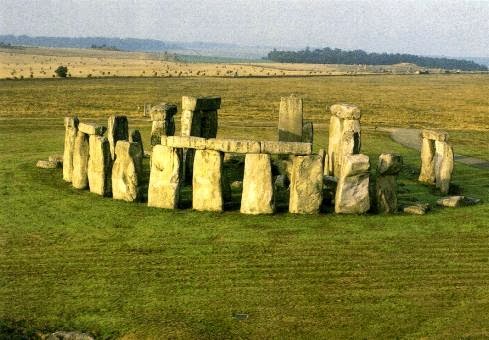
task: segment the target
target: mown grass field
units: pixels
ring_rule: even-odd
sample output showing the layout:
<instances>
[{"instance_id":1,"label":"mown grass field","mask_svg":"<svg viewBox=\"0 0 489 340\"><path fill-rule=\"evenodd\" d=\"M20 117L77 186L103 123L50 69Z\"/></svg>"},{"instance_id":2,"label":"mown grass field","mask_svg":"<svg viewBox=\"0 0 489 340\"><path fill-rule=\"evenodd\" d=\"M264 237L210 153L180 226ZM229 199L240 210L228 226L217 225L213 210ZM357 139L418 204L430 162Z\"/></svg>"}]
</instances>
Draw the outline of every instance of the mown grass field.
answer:
<instances>
[{"instance_id":1,"label":"mown grass field","mask_svg":"<svg viewBox=\"0 0 489 340\"><path fill-rule=\"evenodd\" d=\"M417 152L398 145L376 126L442 127L451 130L456 151L488 159L488 78L479 76L432 76L424 77L346 77L294 79L117 79L0 81L0 318L0 336L42 333L61 329L85 331L102 338L400 338L484 338L489 336L489 204L459 209L435 209L426 216L339 216L332 214L302 216L280 213L273 216L245 216L232 209L221 214L199 213L190 210L168 211L146 207L144 203L123 203L74 189L62 181L60 170L42 170L34 167L36 161L63 150L63 115L76 113L87 120L101 120L113 113L129 114L131 127L140 128L147 142L150 125L136 109L143 102L179 101L182 94L223 95L220 136L275 139L279 97L293 92L305 98L306 118L317 122L315 149L327 145L327 106L339 101L359 104L364 113L363 152L371 156L373 163L381 152L400 152L407 164L400 177L401 201L436 202L438 193L416 182L419 160ZM467 195L489 200L489 172L457 164L453 180Z\"/></svg>"}]
</instances>

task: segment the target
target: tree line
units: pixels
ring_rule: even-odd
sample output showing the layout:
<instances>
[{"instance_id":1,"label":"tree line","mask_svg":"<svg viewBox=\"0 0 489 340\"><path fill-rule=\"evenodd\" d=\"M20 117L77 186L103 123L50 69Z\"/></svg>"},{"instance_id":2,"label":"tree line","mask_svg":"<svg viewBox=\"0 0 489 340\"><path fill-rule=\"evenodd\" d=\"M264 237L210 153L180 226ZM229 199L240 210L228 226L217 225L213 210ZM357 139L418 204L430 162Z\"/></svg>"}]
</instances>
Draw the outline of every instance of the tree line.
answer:
<instances>
[{"instance_id":1,"label":"tree line","mask_svg":"<svg viewBox=\"0 0 489 340\"><path fill-rule=\"evenodd\" d=\"M335 48L335 49L327 47L322 49L316 49L312 50L309 48L297 51L280 51L275 49L269 52L266 59L277 62L298 63L327 64L343 64L354 65L358 64L373 65L392 65L402 63L412 63L421 67L432 68L439 68L455 70L472 71L487 71L489 67L467 60L447 58L428 57L409 54L369 53L362 50L358 50L348 51Z\"/></svg>"}]
</instances>

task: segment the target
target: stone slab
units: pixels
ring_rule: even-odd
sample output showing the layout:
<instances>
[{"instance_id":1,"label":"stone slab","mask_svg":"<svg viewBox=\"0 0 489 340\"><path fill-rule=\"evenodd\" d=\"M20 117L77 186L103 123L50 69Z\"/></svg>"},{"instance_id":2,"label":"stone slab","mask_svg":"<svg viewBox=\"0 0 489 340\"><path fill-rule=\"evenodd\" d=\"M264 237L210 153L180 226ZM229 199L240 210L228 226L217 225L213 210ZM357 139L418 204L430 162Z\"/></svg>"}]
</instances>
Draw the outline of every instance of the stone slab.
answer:
<instances>
[{"instance_id":1,"label":"stone slab","mask_svg":"<svg viewBox=\"0 0 489 340\"><path fill-rule=\"evenodd\" d=\"M56 161L44 160L38 160L36 164L36 167L40 168L49 169L55 169L60 167L60 163Z\"/></svg>"},{"instance_id":2,"label":"stone slab","mask_svg":"<svg viewBox=\"0 0 489 340\"><path fill-rule=\"evenodd\" d=\"M221 105L221 97L219 96L195 97L189 96L182 96L182 110L199 111L199 110L206 111L218 110Z\"/></svg>"},{"instance_id":3,"label":"stone slab","mask_svg":"<svg viewBox=\"0 0 489 340\"><path fill-rule=\"evenodd\" d=\"M261 141L261 153L270 154L277 154L304 155L308 155L312 154L312 143L293 142Z\"/></svg>"},{"instance_id":4,"label":"stone slab","mask_svg":"<svg viewBox=\"0 0 489 340\"><path fill-rule=\"evenodd\" d=\"M79 131L89 135L94 135L103 136L103 135L107 130L108 129L104 126L93 123L88 123L80 122L78 126Z\"/></svg>"},{"instance_id":5,"label":"stone slab","mask_svg":"<svg viewBox=\"0 0 489 340\"><path fill-rule=\"evenodd\" d=\"M309 156L296 156L293 160L292 173L290 189L289 212L293 213L308 214L312 214L319 213L323 198L323 176L324 168L323 158L319 155L311 155Z\"/></svg>"},{"instance_id":6,"label":"stone slab","mask_svg":"<svg viewBox=\"0 0 489 340\"><path fill-rule=\"evenodd\" d=\"M261 145L259 141L248 140L228 139L218 139L212 138L205 141L206 149L219 151L229 153L260 153L261 149Z\"/></svg>"},{"instance_id":7,"label":"stone slab","mask_svg":"<svg viewBox=\"0 0 489 340\"><path fill-rule=\"evenodd\" d=\"M107 138L105 137L94 135L89 136L89 150L88 173L88 180L90 191L102 196L110 196L112 192L111 182L112 168L112 160L110 152L110 145Z\"/></svg>"},{"instance_id":8,"label":"stone slab","mask_svg":"<svg viewBox=\"0 0 489 340\"><path fill-rule=\"evenodd\" d=\"M449 136L447 132L441 130L429 129L425 129L421 131L421 137L424 138L437 141L444 142L448 142L448 140Z\"/></svg>"},{"instance_id":9,"label":"stone slab","mask_svg":"<svg viewBox=\"0 0 489 340\"><path fill-rule=\"evenodd\" d=\"M245 162L243 182L243 187L240 212L246 214L271 214L275 211L275 206L272 174L271 165L271 158L269 154L247 154L245 158Z\"/></svg>"},{"instance_id":10,"label":"stone slab","mask_svg":"<svg viewBox=\"0 0 489 340\"><path fill-rule=\"evenodd\" d=\"M219 212L223 211L224 200L223 195L223 155L221 152L212 150L196 150L194 158L193 167L192 194L192 205L194 210Z\"/></svg>"},{"instance_id":11,"label":"stone slab","mask_svg":"<svg viewBox=\"0 0 489 340\"><path fill-rule=\"evenodd\" d=\"M189 136L161 136L161 145L167 146L175 148L184 148L202 150L206 150L206 140L205 138Z\"/></svg>"},{"instance_id":12,"label":"stone slab","mask_svg":"<svg viewBox=\"0 0 489 340\"><path fill-rule=\"evenodd\" d=\"M278 135L279 141L302 142L303 126L303 102L301 98L292 95L290 96L281 98L279 112Z\"/></svg>"},{"instance_id":13,"label":"stone slab","mask_svg":"<svg viewBox=\"0 0 489 340\"><path fill-rule=\"evenodd\" d=\"M169 209L174 209L178 208L180 193L180 189L182 182L182 150L161 145L157 145L153 147L151 163L151 168L148 191L148 206Z\"/></svg>"},{"instance_id":14,"label":"stone slab","mask_svg":"<svg viewBox=\"0 0 489 340\"><path fill-rule=\"evenodd\" d=\"M80 189L84 189L88 187L88 171L89 149L89 135L86 134L78 130L76 137L73 152L73 163L72 184L74 188Z\"/></svg>"},{"instance_id":15,"label":"stone slab","mask_svg":"<svg viewBox=\"0 0 489 340\"><path fill-rule=\"evenodd\" d=\"M64 145L63 158L63 179L67 182L72 182L73 164L73 153L75 141L78 129L79 122L77 117L64 117L65 133Z\"/></svg>"}]
</instances>

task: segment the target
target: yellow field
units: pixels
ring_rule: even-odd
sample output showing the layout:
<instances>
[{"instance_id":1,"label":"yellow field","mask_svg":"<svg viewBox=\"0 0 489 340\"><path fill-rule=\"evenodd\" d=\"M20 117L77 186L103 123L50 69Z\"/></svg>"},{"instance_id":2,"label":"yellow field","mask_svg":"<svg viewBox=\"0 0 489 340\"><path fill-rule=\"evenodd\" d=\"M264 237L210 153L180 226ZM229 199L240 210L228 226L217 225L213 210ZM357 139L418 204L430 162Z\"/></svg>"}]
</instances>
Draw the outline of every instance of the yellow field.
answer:
<instances>
[{"instance_id":1,"label":"yellow field","mask_svg":"<svg viewBox=\"0 0 489 340\"><path fill-rule=\"evenodd\" d=\"M142 77L238 77L258 76L262 77L271 76L308 76L358 74L387 73L414 73L421 69L415 65L409 64L403 64L388 66L304 64L260 63L191 63L168 61L156 54L149 53L108 51L88 49L23 48L25 49L0 49L0 78L11 78L15 79L30 78L50 78L55 77L55 69L61 65L68 66L69 77L119 77L123 76ZM433 74L441 70L431 70Z\"/></svg>"}]
</instances>

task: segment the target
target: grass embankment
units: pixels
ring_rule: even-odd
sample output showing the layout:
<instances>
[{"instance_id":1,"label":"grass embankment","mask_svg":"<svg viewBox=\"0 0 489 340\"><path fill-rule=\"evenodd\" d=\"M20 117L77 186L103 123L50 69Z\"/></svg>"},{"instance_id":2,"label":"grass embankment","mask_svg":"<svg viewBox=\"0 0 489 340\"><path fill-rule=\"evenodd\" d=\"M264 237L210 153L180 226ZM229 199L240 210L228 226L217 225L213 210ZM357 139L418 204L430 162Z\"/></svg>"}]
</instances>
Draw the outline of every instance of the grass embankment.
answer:
<instances>
[{"instance_id":1,"label":"grass embankment","mask_svg":"<svg viewBox=\"0 0 489 340\"><path fill-rule=\"evenodd\" d=\"M243 129L252 115L259 122L275 122L279 96L299 87L302 92L316 87L307 80L287 89L271 80L267 86L242 80L233 84L208 81L160 83L147 80L106 82L93 80L85 82L52 82L0 83L1 102L21 110L29 119L2 119L0 128L0 330L26 328L43 332L60 329L75 329L106 337L252 338L429 337L487 337L489 298L489 209L487 204L461 209L438 209L425 216L340 216L329 214L306 216L279 214L272 216L244 216L233 210L221 214L199 213L188 210L169 211L116 201L73 189L61 180L61 170L42 170L34 167L35 161L62 150L63 136L62 116L68 111L79 112L88 117L104 117L112 112L132 113L131 109L137 102L170 99L176 101L181 94L216 93L223 95L222 123L235 122L220 129L220 135L254 138L274 138L275 128ZM324 122L324 105L339 101L354 101L367 111L364 119L369 123L381 117L378 111L365 104L372 97L394 108L394 99L379 89L374 97L373 87L386 90L395 83L388 78L372 87L359 84L341 78L312 92L307 96L306 107L309 117L320 114ZM363 149L374 162L381 152L401 152L406 164L400 179L401 199L434 202L438 196L430 188L417 184L418 153L393 143L385 133L366 130L363 136ZM456 164L454 180L468 195L489 200L489 172ZM428 111L422 90L409 102L398 99L399 113L409 105L419 106L422 113ZM469 125L478 106L465 103L463 120ZM141 128L147 142L150 123L134 120L131 126ZM327 131L318 129L315 148L326 145ZM441 115L437 110L454 104L434 100L432 119ZM433 120L433 124L450 124L455 127L455 122ZM236 123L239 112L246 118L241 125ZM409 116L399 114L398 125ZM273 103L267 103L266 94L272 95ZM2 105L2 116L10 115ZM436 93L431 97L440 98L444 94ZM77 88L79 95L70 94Z\"/></svg>"}]
</instances>

